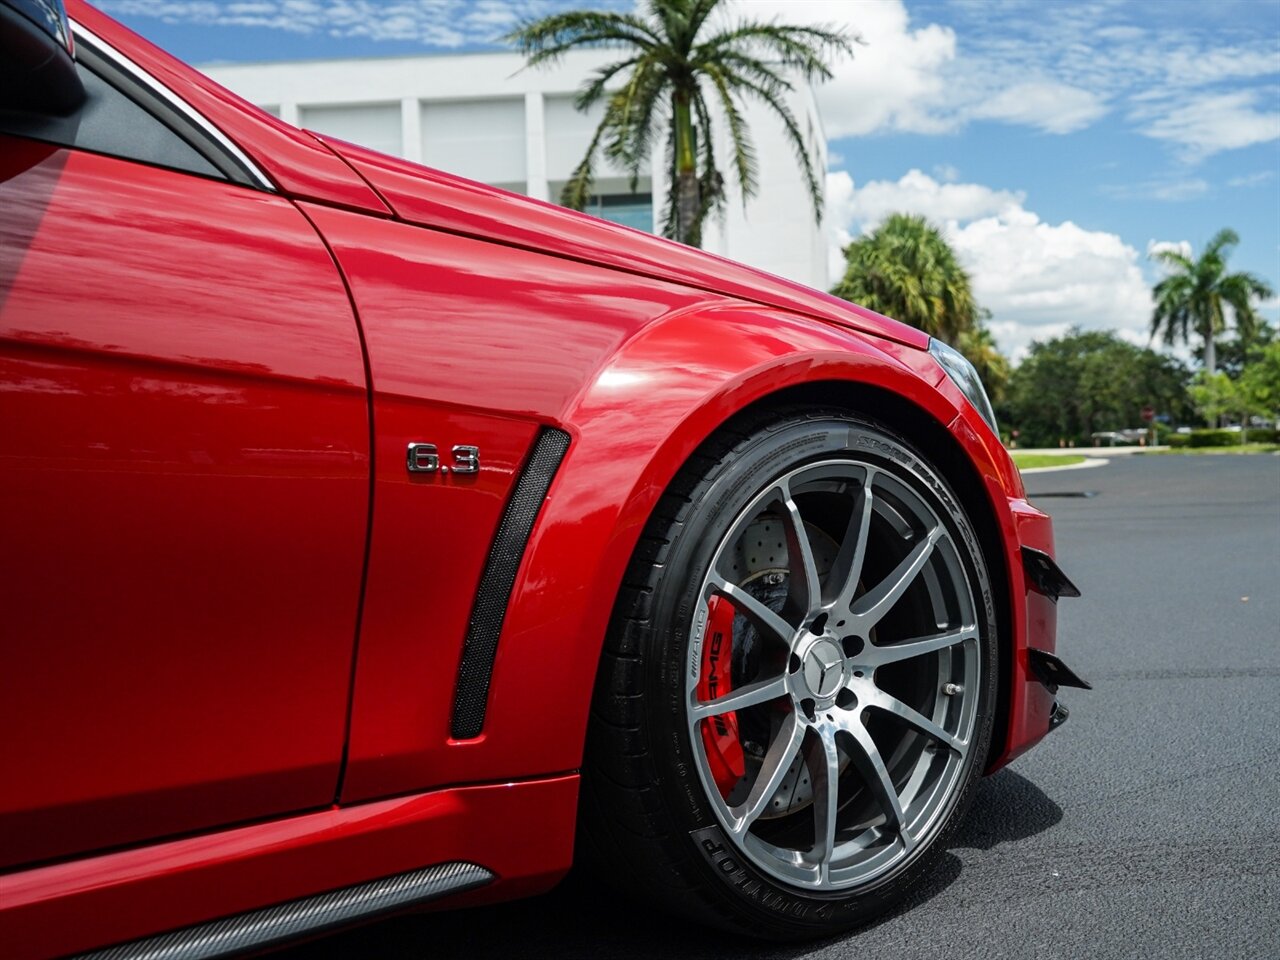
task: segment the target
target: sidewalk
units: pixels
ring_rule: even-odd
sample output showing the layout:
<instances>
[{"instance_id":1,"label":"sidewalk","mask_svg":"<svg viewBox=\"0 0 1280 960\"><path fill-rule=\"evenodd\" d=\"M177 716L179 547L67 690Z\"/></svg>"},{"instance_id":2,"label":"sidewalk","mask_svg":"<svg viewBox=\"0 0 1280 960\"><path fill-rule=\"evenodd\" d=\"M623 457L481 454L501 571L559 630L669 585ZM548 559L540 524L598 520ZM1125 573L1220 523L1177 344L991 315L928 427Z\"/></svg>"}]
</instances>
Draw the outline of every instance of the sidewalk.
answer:
<instances>
[{"instance_id":1,"label":"sidewalk","mask_svg":"<svg viewBox=\"0 0 1280 960\"><path fill-rule=\"evenodd\" d=\"M1114 446L1059 448L1021 448L1011 449L1010 453L1044 455L1078 455L1087 457L1110 458L1148 451L1157 451L1169 449L1167 445L1156 445L1152 446Z\"/></svg>"}]
</instances>

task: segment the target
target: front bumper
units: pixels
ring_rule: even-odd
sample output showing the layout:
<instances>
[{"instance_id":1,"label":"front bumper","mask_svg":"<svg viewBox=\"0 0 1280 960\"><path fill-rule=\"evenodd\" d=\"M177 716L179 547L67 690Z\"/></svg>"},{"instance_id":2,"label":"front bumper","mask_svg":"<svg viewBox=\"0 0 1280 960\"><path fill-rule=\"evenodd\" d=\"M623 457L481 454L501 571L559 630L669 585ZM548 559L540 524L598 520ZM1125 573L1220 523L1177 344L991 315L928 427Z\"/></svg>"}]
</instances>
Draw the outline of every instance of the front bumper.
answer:
<instances>
[{"instance_id":1,"label":"front bumper","mask_svg":"<svg viewBox=\"0 0 1280 960\"><path fill-rule=\"evenodd\" d=\"M994 754L989 769L996 770L1030 748L1067 719L1067 710L1056 697L1059 686L1089 687L1056 656L1057 600L1061 597L1077 597L1081 594L1056 564L1051 519L1022 498L1010 501L1019 549L1010 558L1009 582L1013 612L1014 642L1008 690L1008 719L1005 742Z\"/></svg>"}]
</instances>

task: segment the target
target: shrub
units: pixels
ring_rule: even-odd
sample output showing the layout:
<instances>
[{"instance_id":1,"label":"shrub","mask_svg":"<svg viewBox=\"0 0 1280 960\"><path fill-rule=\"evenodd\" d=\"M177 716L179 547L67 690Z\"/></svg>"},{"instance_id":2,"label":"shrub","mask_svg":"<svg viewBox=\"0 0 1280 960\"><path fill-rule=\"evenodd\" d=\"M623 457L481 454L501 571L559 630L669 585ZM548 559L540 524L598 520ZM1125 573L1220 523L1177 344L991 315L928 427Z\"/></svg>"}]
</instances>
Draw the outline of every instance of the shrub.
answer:
<instances>
[{"instance_id":1,"label":"shrub","mask_svg":"<svg viewBox=\"0 0 1280 960\"><path fill-rule=\"evenodd\" d=\"M1190 436L1186 434L1181 434L1171 433L1166 436L1164 441L1170 447L1174 449L1184 448L1190 445Z\"/></svg>"},{"instance_id":2,"label":"shrub","mask_svg":"<svg viewBox=\"0 0 1280 960\"><path fill-rule=\"evenodd\" d=\"M1189 436L1188 446L1195 448L1206 447L1222 447L1239 445L1241 441L1240 432L1221 429L1202 429L1193 431Z\"/></svg>"},{"instance_id":3,"label":"shrub","mask_svg":"<svg viewBox=\"0 0 1280 960\"><path fill-rule=\"evenodd\" d=\"M1247 430L1247 442L1266 443L1275 443L1280 442L1280 430L1268 428L1251 428Z\"/></svg>"}]
</instances>

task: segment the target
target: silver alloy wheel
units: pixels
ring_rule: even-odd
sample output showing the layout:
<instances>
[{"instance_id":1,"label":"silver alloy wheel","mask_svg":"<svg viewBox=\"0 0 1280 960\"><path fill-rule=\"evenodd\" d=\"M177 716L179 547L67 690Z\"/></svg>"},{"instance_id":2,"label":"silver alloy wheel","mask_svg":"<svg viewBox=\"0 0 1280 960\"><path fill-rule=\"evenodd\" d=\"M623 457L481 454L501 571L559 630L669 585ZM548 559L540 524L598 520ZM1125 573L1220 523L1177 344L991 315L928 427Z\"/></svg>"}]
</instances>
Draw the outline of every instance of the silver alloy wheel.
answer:
<instances>
[{"instance_id":1,"label":"silver alloy wheel","mask_svg":"<svg viewBox=\"0 0 1280 960\"><path fill-rule=\"evenodd\" d=\"M753 863L781 881L808 890L842 891L871 883L904 862L941 826L963 783L977 716L981 676L978 618L972 582L936 502L898 466L832 458L793 470L762 491L736 518L716 549L699 594L701 605L691 630L685 683L688 725L702 785L727 836ZM709 607L715 597L734 607L732 691L705 702L698 696ZM725 790L709 762L703 726L733 713L742 733L745 767L738 782ZM762 519L776 521L784 536L754 552L743 536L757 537Z\"/></svg>"}]
</instances>

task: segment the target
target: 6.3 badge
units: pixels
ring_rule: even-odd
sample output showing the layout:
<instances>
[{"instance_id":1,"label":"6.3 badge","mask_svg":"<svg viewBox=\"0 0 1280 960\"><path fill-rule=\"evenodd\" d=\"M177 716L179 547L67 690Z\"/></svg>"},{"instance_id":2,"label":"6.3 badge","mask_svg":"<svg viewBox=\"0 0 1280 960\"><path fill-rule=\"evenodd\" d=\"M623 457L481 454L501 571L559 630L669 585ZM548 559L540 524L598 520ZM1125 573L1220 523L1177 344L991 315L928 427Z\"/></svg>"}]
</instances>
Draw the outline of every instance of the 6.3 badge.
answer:
<instances>
[{"instance_id":1,"label":"6.3 badge","mask_svg":"<svg viewBox=\"0 0 1280 960\"><path fill-rule=\"evenodd\" d=\"M447 474L452 470L456 474L474 474L480 470L480 452L478 446L466 445L454 445L451 449L453 460L452 466L441 464L438 448L435 444L428 443L410 442L407 448L407 468L410 473L436 473Z\"/></svg>"}]
</instances>

